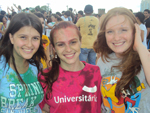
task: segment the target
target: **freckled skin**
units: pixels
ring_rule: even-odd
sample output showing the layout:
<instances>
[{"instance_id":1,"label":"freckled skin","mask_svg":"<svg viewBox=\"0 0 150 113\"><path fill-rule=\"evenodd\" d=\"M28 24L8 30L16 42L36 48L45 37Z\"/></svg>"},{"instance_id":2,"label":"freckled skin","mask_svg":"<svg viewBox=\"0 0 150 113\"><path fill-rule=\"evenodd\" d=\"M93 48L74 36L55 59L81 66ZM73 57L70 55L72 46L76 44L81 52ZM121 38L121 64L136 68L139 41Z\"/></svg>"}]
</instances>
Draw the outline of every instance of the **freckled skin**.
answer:
<instances>
[{"instance_id":1,"label":"freckled skin","mask_svg":"<svg viewBox=\"0 0 150 113\"><path fill-rule=\"evenodd\" d=\"M79 39L79 37L77 33L75 28L68 27L64 29L60 29L55 32L54 37L54 42L55 48L54 48L56 52L60 59L61 64L60 62L61 67L65 68L70 67L79 67L81 62L79 59L79 58L81 43ZM73 58L67 58L67 55L73 55ZM60 44L64 46L59 46Z\"/></svg>"},{"instance_id":2,"label":"freckled skin","mask_svg":"<svg viewBox=\"0 0 150 113\"><path fill-rule=\"evenodd\" d=\"M106 25L106 30L105 35L107 44L112 51L114 51L119 58L120 54L124 52L132 45L133 41L133 29L131 25L131 24L128 19L124 19L126 18L122 15L116 15L118 16L114 16L110 18ZM116 44L120 44L119 46Z\"/></svg>"}]
</instances>

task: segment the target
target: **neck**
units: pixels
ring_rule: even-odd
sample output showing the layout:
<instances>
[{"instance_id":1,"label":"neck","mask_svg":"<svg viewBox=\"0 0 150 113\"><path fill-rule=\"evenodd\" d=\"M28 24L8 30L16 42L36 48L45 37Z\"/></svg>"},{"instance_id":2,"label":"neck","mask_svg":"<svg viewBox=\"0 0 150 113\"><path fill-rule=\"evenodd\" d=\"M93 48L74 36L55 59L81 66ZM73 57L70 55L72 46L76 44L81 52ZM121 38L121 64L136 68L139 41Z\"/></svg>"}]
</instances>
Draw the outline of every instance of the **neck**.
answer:
<instances>
[{"instance_id":1,"label":"neck","mask_svg":"<svg viewBox=\"0 0 150 113\"><path fill-rule=\"evenodd\" d=\"M85 16L92 16L92 13L88 14L85 14Z\"/></svg>"},{"instance_id":2,"label":"neck","mask_svg":"<svg viewBox=\"0 0 150 113\"><path fill-rule=\"evenodd\" d=\"M60 63L60 66L64 69L68 71L79 71L83 69L84 68L84 64L80 61L78 63L67 65L61 65Z\"/></svg>"},{"instance_id":3,"label":"neck","mask_svg":"<svg viewBox=\"0 0 150 113\"><path fill-rule=\"evenodd\" d=\"M146 19L145 17L145 20L149 18L149 15Z\"/></svg>"},{"instance_id":4,"label":"neck","mask_svg":"<svg viewBox=\"0 0 150 113\"><path fill-rule=\"evenodd\" d=\"M14 60L17 70L20 74L24 73L28 70L29 64L26 59L25 59L14 54ZM9 62L10 66L14 71L15 69L13 63L12 57L11 57Z\"/></svg>"},{"instance_id":5,"label":"neck","mask_svg":"<svg viewBox=\"0 0 150 113\"><path fill-rule=\"evenodd\" d=\"M137 21L137 22L140 26L141 22L138 20Z\"/></svg>"}]
</instances>

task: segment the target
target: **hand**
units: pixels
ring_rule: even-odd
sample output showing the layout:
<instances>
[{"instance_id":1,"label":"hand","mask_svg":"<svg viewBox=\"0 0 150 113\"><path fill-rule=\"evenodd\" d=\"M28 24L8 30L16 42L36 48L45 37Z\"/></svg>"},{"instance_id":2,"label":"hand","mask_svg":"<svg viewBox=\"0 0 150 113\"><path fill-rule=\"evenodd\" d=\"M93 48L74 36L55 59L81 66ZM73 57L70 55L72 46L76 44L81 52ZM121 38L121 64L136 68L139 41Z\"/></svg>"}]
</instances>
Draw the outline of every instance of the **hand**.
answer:
<instances>
[{"instance_id":1,"label":"hand","mask_svg":"<svg viewBox=\"0 0 150 113\"><path fill-rule=\"evenodd\" d=\"M141 30L138 24L136 22L135 25L135 36L133 48L136 52L137 50L140 46L142 44L141 31Z\"/></svg>"}]
</instances>

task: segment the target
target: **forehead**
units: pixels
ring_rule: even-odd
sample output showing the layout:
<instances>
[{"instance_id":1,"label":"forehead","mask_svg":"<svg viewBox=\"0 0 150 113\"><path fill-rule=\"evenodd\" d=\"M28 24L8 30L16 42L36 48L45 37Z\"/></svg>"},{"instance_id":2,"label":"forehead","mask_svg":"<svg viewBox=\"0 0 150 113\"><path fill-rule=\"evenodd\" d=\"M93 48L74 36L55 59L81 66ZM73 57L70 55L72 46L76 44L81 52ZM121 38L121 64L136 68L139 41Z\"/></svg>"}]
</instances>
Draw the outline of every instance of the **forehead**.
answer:
<instances>
[{"instance_id":1,"label":"forehead","mask_svg":"<svg viewBox=\"0 0 150 113\"><path fill-rule=\"evenodd\" d=\"M66 27L68 28L62 28L57 30L54 34L54 39L58 39L59 38L64 39L68 39L75 38L75 37L79 38L79 37L75 28L71 27Z\"/></svg>"},{"instance_id":2,"label":"forehead","mask_svg":"<svg viewBox=\"0 0 150 113\"><path fill-rule=\"evenodd\" d=\"M39 35L40 37L40 33L34 28L30 26L25 26L21 28L14 34L18 35L19 34L32 35L37 35L38 36Z\"/></svg>"},{"instance_id":3,"label":"forehead","mask_svg":"<svg viewBox=\"0 0 150 113\"><path fill-rule=\"evenodd\" d=\"M117 15L112 17L111 17L108 21L106 25L106 29L107 29L119 26L124 27L122 26L126 27L131 26L131 23L130 23L128 18L123 15Z\"/></svg>"},{"instance_id":4,"label":"forehead","mask_svg":"<svg viewBox=\"0 0 150 113\"><path fill-rule=\"evenodd\" d=\"M144 10L144 14L147 14L149 12L145 11Z\"/></svg>"}]
</instances>

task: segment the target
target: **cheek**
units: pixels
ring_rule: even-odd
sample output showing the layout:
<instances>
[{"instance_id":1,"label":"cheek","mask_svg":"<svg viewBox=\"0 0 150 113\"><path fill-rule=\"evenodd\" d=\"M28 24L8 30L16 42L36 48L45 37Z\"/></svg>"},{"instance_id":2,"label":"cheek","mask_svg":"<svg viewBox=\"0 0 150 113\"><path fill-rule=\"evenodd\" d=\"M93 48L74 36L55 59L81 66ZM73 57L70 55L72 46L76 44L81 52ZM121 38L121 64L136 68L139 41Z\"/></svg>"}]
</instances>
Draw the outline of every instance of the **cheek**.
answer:
<instances>
[{"instance_id":1,"label":"cheek","mask_svg":"<svg viewBox=\"0 0 150 113\"><path fill-rule=\"evenodd\" d=\"M105 35L106 39L106 42L107 44L111 42L112 40L112 36L110 35Z\"/></svg>"},{"instance_id":2,"label":"cheek","mask_svg":"<svg viewBox=\"0 0 150 113\"><path fill-rule=\"evenodd\" d=\"M38 49L40 45L40 41L36 41L38 42L34 42L33 44L36 49Z\"/></svg>"},{"instance_id":3,"label":"cheek","mask_svg":"<svg viewBox=\"0 0 150 113\"><path fill-rule=\"evenodd\" d=\"M61 53L64 49L64 47L61 47L61 48L57 46L56 45L55 50L57 54Z\"/></svg>"},{"instance_id":4,"label":"cheek","mask_svg":"<svg viewBox=\"0 0 150 113\"><path fill-rule=\"evenodd\" d=\"M131 44L133 42L134 38L133 39L133 34L132 33L128 35L124 35L124 36Z\"/></svg>"}]
</instances>

